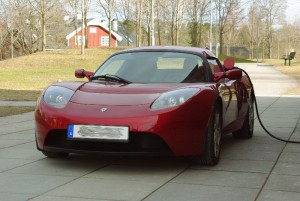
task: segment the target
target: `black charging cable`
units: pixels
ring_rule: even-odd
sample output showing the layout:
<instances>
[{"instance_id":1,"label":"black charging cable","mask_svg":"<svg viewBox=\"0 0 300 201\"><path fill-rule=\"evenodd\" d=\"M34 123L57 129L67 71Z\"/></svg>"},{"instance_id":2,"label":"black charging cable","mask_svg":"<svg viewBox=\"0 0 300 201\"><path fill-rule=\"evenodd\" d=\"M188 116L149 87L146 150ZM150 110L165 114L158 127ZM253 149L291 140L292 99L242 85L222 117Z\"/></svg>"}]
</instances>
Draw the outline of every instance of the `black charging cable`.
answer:
<instances>
[{"instance_id":1,"label":"black charging cable","mask_svg":"<svg viewBox=\"0 0 300 201\"><path fill-rule=\"evenodd\" d=\"M267 130L263 124L258 111L258 107L256 98L254 90L254 87L249 75L248 74L245 70L242 69L237 67L233 67L233 69L238 69L245 73L249 80L252 90L254 98L254 100L256 111L257 117L259 121L260 124L265 132L270 136L275 139L283 142L290 143L300 144L300 141L296 141L286 140L278 137L272 134Z\"/></svg>"}]
</instances>

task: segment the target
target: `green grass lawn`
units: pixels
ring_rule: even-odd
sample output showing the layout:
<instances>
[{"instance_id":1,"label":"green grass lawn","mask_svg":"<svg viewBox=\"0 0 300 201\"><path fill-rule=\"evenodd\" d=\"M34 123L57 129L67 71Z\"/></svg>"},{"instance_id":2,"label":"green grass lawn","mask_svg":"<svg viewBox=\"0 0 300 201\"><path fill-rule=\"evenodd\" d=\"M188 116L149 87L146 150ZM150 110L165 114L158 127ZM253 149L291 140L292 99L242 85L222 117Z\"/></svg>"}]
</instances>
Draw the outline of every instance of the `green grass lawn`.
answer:
<instances>
[{"instance_id":1,"label":"green grass lawn","mask_svg":"<svg viewBox=\"0 0 300 201\"><path fill-rule=\"evenodd\" d=\"M39 90L22 90L0 89L0 95L1 93L0 100L3 101L36 101L38 97L41 93L41 91Z\"/></svg>"},{"instance_id":2,"label":"green grass lawn","mask_svg":"<svg viewBox=\"0 0 300 201\"><path fill-rule=\"evenodd\" d=\"M0 106L0 117L15 115L24 113L31 112L35 110L35 107L25 107L9 106Z\"/></svg>"},{"instance_id":3,"label":"green grass lawn","mask_svg":"<svg viewBox=\"0 0 300 201\"><path fill-rule=\"evenodd\" d=\"M238 58L225 55L219 55L219 59L222 61L223 61L227 58L233 58L236 64L237 63L255 63L255 61L253 61L246 59Z\"/></svg>"},{"instance_id":4,"label":"green grass lawn","mask_svg":"<svg viewBox=\"0 0 300 201\"><path fill-rule=\"evenodd\" d=\"M81 55L79 49L72 49L57 51L41 52L8 60L0 61L0 70L1 74L0 79L1 84L0 89L13 90L17 90L40 91L50 84L59 80L65 81L76 80L74 73L75 69L82 68L92 71L96 70L100 64L112 54L119 50L119 48L94 48L85 50L85 55Z\"/></svg>"}]
</instances>

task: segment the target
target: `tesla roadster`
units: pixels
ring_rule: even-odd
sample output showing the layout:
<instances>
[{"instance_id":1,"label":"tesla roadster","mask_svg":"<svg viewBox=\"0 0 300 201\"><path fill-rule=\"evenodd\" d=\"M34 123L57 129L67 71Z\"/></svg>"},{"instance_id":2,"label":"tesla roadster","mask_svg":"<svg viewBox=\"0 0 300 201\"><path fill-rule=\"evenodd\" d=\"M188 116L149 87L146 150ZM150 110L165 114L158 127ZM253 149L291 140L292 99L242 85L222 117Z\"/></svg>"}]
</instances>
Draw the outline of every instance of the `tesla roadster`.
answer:
<instances>
[{"instance_id":1,"label":"tesla roadster","mask_svg":"<svg viewBox=\"0 0 300 201\"><path fill-rule=\"evenodd\" d=\"M75 71L75 77L87 79L80 82L58 82L51 85L44 90L38 100L35 113L36 137L37 149L43 152L47 157L64 157L71 153L133 154L156 154L180 156L192 156L196 162L206 165L214 165L218 163L221 151L221 140L223 135L232 133L234 137L243 138L251 138L253 134L253 93L247 77L239 69L232 69L234 62L229 59L222 64L214 54L206 49L198 48L169 46L171 47L147 47L127 49L111 55L94 73L79 69Z\"/></svg>"}]
</instances>

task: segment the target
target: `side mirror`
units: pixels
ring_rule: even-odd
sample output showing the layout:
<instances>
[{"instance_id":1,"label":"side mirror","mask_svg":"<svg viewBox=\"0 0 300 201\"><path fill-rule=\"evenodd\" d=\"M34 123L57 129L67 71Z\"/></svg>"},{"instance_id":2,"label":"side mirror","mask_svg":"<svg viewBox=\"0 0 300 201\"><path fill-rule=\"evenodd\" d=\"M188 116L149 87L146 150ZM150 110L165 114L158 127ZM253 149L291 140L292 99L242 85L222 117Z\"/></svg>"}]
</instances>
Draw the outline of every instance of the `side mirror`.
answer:
<instances>
[{"instance_id":1,"label":"side mirror","mask_svg":"<svg viewBox=\"0 0 300 201\"><path fill-rule=\"evenodd\" d=\"M84 78L85 76L85 70L83 69L76 69L75 72L75 77L78 78Z\"/></svg>"},{"instance_id":2,"label":"side mirror","mask_svg":"<svg viewBox=\"0 0 300 201\"><path fill-rule=\"evenodd\" d=\"M218 82L221 79L226 78L232 80L237 80L242 78L242 71L238 69L233 69L235 70L229 70L225 72L218 72L214 74L214 82Z\"/></svg>"},{"instance_id":3,"label":"side mirror","mask_svg":"<svg viewBox=\"0 0 300 201\"><path fill-rule=\"evenodd\" d=\"M230 70L226 72L226 77L231 80L238 80L242 78L242 71L238 69L233 69L235 70Z\"/></svg>"},{"instance_id":4,"label":"side mirror","mask_svg":"<svg viewBox=\"0 0 300 201\"><path fill-rule=\"evenodd\" d=\"M94 73L92 72L86 71L83 69L76 69L75 72L75 77L78 78L82 78L86 77L89 81L90 80Z\"/></svg>"},{"instance_id":5,"label":"side mirror","mask_svg":"<svg viewBox=\"0 0 300 201\"><path fill-rule=\"evenodd\" d=\"M233 59L231 58L226 58L223 63L223 67L224 66L226 70L231 70L235 65L235 63Z\"/></svg>"}]
</instances>

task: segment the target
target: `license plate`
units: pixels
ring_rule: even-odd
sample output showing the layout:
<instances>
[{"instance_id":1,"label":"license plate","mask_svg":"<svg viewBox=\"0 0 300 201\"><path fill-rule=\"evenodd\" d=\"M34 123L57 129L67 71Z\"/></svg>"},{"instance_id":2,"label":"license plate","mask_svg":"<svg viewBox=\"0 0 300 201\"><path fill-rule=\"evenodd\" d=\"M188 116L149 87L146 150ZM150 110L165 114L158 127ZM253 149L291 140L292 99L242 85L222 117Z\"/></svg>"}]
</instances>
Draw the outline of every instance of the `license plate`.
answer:
<instances>
[{"instance_id":1,"label":"license plate","mask_svg":"<svg viewBox=\"0 0 300 201\"><path fill-rule=\"evenodd\" d=\"M90 125L77 125L71 124L69 125L68 126L68 138L71 139L94 139L103 140L124 141L128 141L129 137L129 129L128 127L120 126L110 126Z\"/></svg>"}]
</instances>

